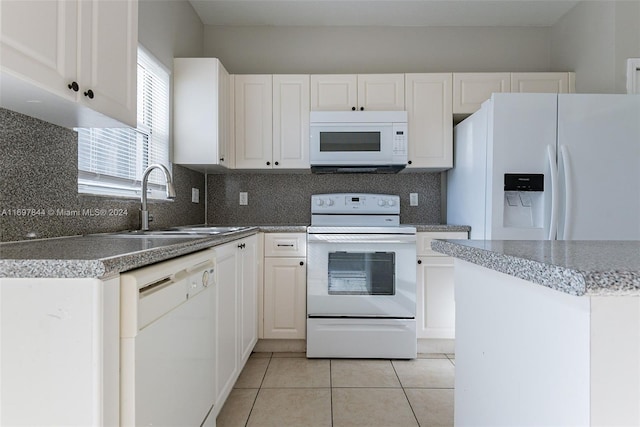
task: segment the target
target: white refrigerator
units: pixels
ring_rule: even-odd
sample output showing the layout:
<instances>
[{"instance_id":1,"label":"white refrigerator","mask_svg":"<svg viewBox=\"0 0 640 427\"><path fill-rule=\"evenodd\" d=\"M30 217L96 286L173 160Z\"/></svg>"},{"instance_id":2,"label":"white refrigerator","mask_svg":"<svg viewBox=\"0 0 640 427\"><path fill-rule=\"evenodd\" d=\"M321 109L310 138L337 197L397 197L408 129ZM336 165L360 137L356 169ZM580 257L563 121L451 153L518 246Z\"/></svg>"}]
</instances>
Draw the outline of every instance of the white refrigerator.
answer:
<instances>
[{"instance_id":1,"label":"white refrigerator","mask_svg":"<svg viewBox=\"0 0 640 427\"><path fill-rule=\"evenodd\" d=\"M447 223L471 225L470 239L503 240L640 240L640 95L560 94L494 94L479 110L456 126L454 133L454 168L447 173Z\"/></svg>"}]
</instances>

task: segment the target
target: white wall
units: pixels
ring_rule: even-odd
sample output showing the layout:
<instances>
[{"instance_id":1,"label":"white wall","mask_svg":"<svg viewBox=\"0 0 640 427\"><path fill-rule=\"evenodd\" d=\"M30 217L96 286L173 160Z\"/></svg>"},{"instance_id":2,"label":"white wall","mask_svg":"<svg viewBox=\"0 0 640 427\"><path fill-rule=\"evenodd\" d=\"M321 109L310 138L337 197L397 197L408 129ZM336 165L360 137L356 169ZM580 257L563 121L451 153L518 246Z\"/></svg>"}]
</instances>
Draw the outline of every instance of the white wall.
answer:
<instances>
[{"instance_id":1,"label":"white wall","mask_svg":"<svg viewBox=\"0 0 640 427\"><path fill-rule=\"evenodd\" d=\"M551 66L553 70L572 70L576 72L576 91L584 93L626 93L626 59L630 57L640 57L640 2L634 1L584 1L568 12L550 31L551 43Z\"/></svg>"},{"instance_id":2,"label":"white wall","mask_svg":"<svg viewBox=\"0 0 640 427\"><path fill-rule=\"evenodd\" d=\"M550 66L549 45L549 28L526 27L510 28L416 27L278 27L258 26L236 27L204 26L204 56L219 57L230 73L371 73L404 72L481 71L548 71Z\"/></svg>"},{"instance_id":3,"label":"white wall","mask_svg":"<svg viewBox=\"0 0 640 427\"><path fill-rule=\"evenodd\" d=\"M201 57L203 52L203 24L191 5L187 0L139 0L139 42L161 61L166 67L172 70L174 57Z\"/></svg>"}]
</instances>

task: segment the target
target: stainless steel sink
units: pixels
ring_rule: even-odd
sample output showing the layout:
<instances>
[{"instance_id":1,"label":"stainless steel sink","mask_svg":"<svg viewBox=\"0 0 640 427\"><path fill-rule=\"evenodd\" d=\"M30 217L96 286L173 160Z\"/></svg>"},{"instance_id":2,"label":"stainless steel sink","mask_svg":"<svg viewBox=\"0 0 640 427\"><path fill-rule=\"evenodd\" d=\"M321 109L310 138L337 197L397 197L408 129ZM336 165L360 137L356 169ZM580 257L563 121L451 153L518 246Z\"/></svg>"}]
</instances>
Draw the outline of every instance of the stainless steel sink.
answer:
<instances>
[{"instance_id":1,"label":"stainless steel sink","mask_svg":"<svg viewBox=\"0 0 640 427\"><path fill-rule=\"evenodd\" d=\"M248 228L250 227L238 227L226 226L216 227L202 226L200 227L178 227L161 230L139 230L127 231L111 234L108 236L119 237L125 237L130 238L134 237L147 238L190 238L202 238L207 236L230 233Z\"/></svg>"},{"instance_id":2,"label":"stainless steel sink","mask_svg":"<svg viewBox=\"0 0 640 427\"><path fill-rule=\"evenodd\" d=\"M137 230L133 231L126 231L104 235L109 237L132 238L199 238L203 238L208 236L211 234L203 233L188 232L174 231L163 230L149 231L142 231Z\"/></svg>"},{"instance_id":3,"label":"stainless steel sink","mask_svg":"<svg viewBox=\"0 0 640 427\"><path fill-rule=\"evenodd\" d=\"M250 227L218 226L197 226L195 227L180 227L169 229L167 231L171 230L192 232L202 234L220 234L233 232L238 231L249 228Z\"/></svg>"}]
</instances>

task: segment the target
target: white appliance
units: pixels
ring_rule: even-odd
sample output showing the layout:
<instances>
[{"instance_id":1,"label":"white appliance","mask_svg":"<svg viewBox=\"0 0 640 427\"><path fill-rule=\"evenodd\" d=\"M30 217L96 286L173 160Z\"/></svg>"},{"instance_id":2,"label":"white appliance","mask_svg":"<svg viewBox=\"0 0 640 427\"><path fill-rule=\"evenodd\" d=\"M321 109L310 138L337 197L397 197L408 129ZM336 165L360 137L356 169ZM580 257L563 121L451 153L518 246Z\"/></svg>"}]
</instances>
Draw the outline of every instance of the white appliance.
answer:
<instances>
[{"instance_id":1,"label":"white appliance","mask_svg":"<svg viewBox=\"0 0 640 427\"><path fill-rule=\"evenodd\" d=\"M540 94L494 94L478 111L455 127L455 167L448 172L447 209L447 222L471 225L470 239L539 240L549 239L568 240L640 240L640 95Z\"/></svg>"},{"instance_id":2,"label":"white appliance","mask_svg":"<svg viewBox=\"0 0 640 427\"><path fill-rule=\"evenodd\" d=\"M209 249L129 272L121 275L121 426L146 426L155 425L178 426L215 426L215 417L210 415L215 399L215 338L214 334L215 322L214 278L215 256L213 249Z\"/></svg>"},{"instance_id":3,"label":"white appliance","mask_svg":"<svg viewBox=\"0 0 640 427\"><path fill-rule=\"evenodd\" d=\"M310 112L310 161L312 172L317 173L363 172L396 173L406 167L408 151L407 111L355 111L351 112L329 111L314 112Z\"/></svg>"},{"instance_id":4,"label":"white appliance","mask_svg":"<svg viewBox=\"0 0 640 427\"><path fill-rule=\"evenodd\" d=\"M400 197L393 195L361 194L340 194L312 195L312 219L307 238L307 357L372 358L394 358L411 359L416 357L417 347L415 315L416 309L416 228L399 225Z\"/></svg>"}]
</instances>

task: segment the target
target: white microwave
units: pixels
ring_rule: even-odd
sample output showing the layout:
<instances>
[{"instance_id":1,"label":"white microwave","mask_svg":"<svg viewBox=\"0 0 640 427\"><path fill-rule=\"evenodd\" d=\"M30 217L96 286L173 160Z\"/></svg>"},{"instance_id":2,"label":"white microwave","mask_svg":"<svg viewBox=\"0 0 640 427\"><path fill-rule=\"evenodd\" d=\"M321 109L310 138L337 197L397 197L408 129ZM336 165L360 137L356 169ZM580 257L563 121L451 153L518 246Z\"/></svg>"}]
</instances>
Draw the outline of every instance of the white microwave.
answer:
<instances>
[{"instance_id":1,"label":"white microwave","mask_svg":"<svg viewBox=\"0 0 640 427\"><path fill-rule=\"evenodd\" d=\"M318 111L310 113L310 161L312 172L319 173L362 172L379 172L396 173L406 167L407 161L408 139L407 111Z\"/></svg>"}]
</instances>

